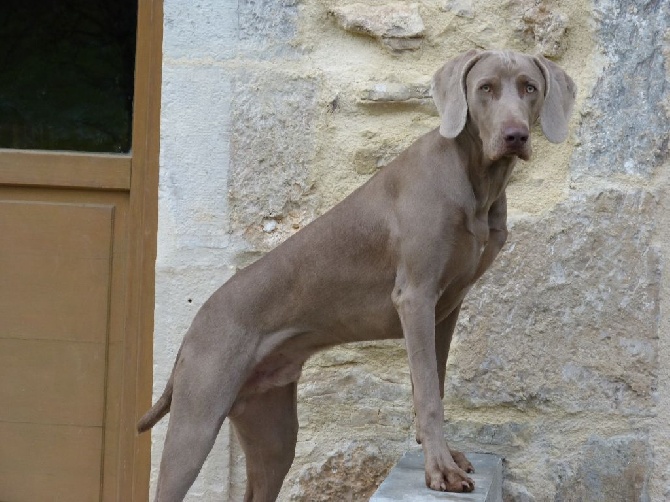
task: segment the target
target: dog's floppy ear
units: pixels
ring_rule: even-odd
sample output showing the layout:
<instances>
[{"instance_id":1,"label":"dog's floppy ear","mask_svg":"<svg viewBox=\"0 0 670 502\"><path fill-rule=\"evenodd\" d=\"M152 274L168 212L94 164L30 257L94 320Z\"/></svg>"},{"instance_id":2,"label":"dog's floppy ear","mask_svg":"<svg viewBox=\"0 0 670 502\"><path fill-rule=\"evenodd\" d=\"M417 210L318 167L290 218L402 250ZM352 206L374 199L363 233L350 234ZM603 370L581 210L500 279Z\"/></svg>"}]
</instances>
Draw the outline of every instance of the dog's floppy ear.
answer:
<instances>
[{"instance_id":1,"label":"dog's floppy ear","mask_svg":"<svg viewBox=\"0 0 670 502\"><path fill-rule=\"evenodd\" d=\"M575 83L560 67L542 56L536 56L534 60L542 72L545 80L545 99L540 115L541 128L547 139L553 143L562 143L568 136L568 123L574 103L577 89Z\"/></svg>"},{"instance_id":2,"label":"dog's floppy ear","mask_svg":"<svg viewBox=\"0 0 670 502\"><path fill-rule=\"evenodd\" d=\"M468 111L465 82L468 72L481 57L481 51L471 50L449 61L439 70L435 74L432 81L432 95L441 118L440 134L447 138L454 138L459 135L466 123Z\"/></svg>"}]
</instances>

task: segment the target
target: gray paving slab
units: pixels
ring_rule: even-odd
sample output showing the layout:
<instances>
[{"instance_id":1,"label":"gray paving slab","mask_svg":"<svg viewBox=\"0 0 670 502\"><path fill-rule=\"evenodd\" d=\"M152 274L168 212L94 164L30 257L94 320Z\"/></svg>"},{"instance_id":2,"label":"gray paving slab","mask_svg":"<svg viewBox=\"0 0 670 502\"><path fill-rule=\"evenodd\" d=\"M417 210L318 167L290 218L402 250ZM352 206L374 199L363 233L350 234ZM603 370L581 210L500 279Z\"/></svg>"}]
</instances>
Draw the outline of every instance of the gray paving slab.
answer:
<instances>
[{"instance_id":1,"label":"gray paving slab","mask_svg":"<svg viewBox=\"0 0 670 502\"><path fill-rule=\"evenodd\" d=\"M454 493L438 492L428 489L425 484L424 465L423 454L421 450L413 450L405 453L370 499L370 502L486 502L502 502L502 459L496 455L477 453L465 453L476 470L471 476L475 482L475 492L460 494Z\"/></svg>"}]
</instances>

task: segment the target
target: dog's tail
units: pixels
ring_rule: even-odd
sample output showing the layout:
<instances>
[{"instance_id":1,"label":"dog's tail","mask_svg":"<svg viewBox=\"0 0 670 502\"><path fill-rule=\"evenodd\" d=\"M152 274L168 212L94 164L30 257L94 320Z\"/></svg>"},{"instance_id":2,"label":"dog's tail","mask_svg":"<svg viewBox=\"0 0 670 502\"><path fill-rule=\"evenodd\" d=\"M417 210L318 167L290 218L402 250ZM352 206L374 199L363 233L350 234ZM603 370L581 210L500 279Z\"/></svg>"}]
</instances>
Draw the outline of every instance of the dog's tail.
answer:
<instances>
[{"instance_id":1,"label":"dog's tail","mask_svg":"<svg viewBox=\"0 0 670 502\"><path fill-rule=\"evenodd\" d=\"M138 433L142 433L151 428L167 414L170 410L172 398L174 377L176 366L182 348L180 348L175 361L172 371L165 388L161 396L158 400L142 417L138 422L137 427Z\"/></svg>"},{"instance_id":2,"label":"dog's tail","mask_svg":"<svg viewBox=\"0 0 670 502\"><path fill-rule=\"evenodd\" d=\"M172 399L173 381L174 370L173 373L170 377L163 393L156 403L142 416L137 425L137 429L138 433L142 433L151 428L169 412Z\"/></svg>"}]
</instances>

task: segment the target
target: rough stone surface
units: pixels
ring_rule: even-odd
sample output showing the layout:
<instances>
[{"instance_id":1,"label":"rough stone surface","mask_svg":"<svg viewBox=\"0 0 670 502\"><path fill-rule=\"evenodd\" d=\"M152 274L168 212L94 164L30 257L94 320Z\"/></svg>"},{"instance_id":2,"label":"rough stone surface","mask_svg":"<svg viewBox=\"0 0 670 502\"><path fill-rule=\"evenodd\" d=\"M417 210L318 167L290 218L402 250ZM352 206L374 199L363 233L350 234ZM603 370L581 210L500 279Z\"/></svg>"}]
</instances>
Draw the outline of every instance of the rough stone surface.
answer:
<instances>
[{"instance_id":1,"label":"rough stone surface","mask_svg":"<svg viewBox=\"0 0 670 502\"><path fill-rule=\"evenodd\" d=\"M397 145L381 139L381 142L373 141L370 146L364 147L354 153L353 165L356 172L363 175L372 174L389 163L400 153L401 149Z\"/></svg>"},{"instance_id":2,"label":"rough stone surface","mask_svg":"<svg viewBox=\"0 0 670 502\"><path fill-rule=\"evenodd\" d=\"M356 3L334 8L330 11L335 17L338 23L343 29L356 33L360 33L372 36L378 39L392 51L415 50L421 46L421 39L424 34L424 24L419 11L418 4L406 4L399 1L381 5L369 5L362 3Z\"/></svg>"},{"instance_id":3,"label":"rough stone surface","mask_svg":"<svg viewBox=\"0 0 670 502\"><path fill-rule=\"evenodd\" d=\"M512 455L528 447L529 443L534 439L536 432L529 424L521 422L487 423L477 423L471 420L452 420L447 416L444 429L445 435L450 443L458 444L460 449L471 450L484 447L488 449L495 448L496 453L507 455Z\"/></svg>"},{"instance_id":4,"label":"rough stone surface","mask_svg":"<svg viewBox=\"0 0 670 502\"><path fill-rule=\"evenodd\" d=\"M256 249L267 249L277 244L314 217L313 208L307 200L313 184L308 166L315 156L314 134L316 98L316 83L311 79L288 77L276 73L259 75L251 72L240 72L233 82L232 91L230 144L231 148L231 169L228 195L231 206L231 222L234 232L240 232ZM273 191L266 191L271 186Z\"/></svg>"},{"instance_id":5,"label":"rough stone surface","mask_svg":"<svg viewBox=\"0 0 670 502\"><path fill-rule=\"evenodd\" d=\"M595 437L588 440L574 457L556 466L555 473L557 480L557 492L554 498L554 502L649 502L648 481L652 458L651 447L645 438L633 436L606 438Z\"/></svg>"},{"instance_id":6,"label":"rough stone surface","mask_svg":"<svg viewBox=\"0 0 670 502\"><path fill-rule=\"evenodd\" d=\"M229 131L230 101L230 83L227 73L219 68L197 68L169 67L164 70L165 84L163 89L162 114L160 190L161 208L160 229L168 239L159 242L159 257L175 252L179 248L193 248L201 246L223 247L228 239L228 201L225 185L228 179L229 145L223 138ZM184 143L199 143L201 148L183 149ZM183 104L186 99L189 104L186 108Z\"/></svg>"},{"instance_id":7,"label":"rough stone surface","mask_svg":"<svg viewBox=\"0 0 670 502\"><path fill-rule=\"evenodd\" d=\"M300 426L295 462L288 475L279 499L306 502L314 500L365 500L376 488L385 474L409 445L414 443L412 427L411 389L403 344L390 340L381 344L360 343L317 354L306 364L298 390L298 414ZM320 496L322 477L328 489Z\"/></svg>"},{"instance_id":8,"label":"rough stone surface","mask_svg":"<svg viewBox=\"0 0 670 502\"><path fill-rule=\"evenodd\" d=\"M299 398L306 406L299 409L299 419L305 431L320 432L323 428L342 427L355 428L362 424L377 424L374 436L379 440L398 440L409 436L412 422L411 409L411 390L404 346L398 342L390 341L380 344L368 342L349 345L338 350L324 352L313 357L305 367L299 390Z\"/></svg>"},{"instance_id":9,"label":"rough stone surface","mask_svg":"<svg viewBox=\"0 0 670 502\"><path fill-rule=\"evenodd\" d=\"M164 23L168 35L164 40L164 53L167 58L184 60L203 59L220 61L236 58L242 55L251 58L265 60L277 57L297 57L299 50L292 43L297 31L298 8L299 0L241 0L237 1L203 0L195 8L191 3L178 0L166 0L164 4L165 18Z\"/></svg>"},{"instance_id":10,"label":"rough stone surface","mask_svg":"<svg viewBox=\"0 0 670 502\"><path fill-rule=\"evenodd\" d=\"M529 52L543 51L569 72L579 89L568 142L551 145L533 128L534 159L518 164L508 189L511 238L498 260L466 300L449 359L444 432L452 448L495 453L505 458L505 501L612 500L670 500L670 281L666 262L670 246L668 83L668 2L621 0L468 0L360 1L354 10L347 0L165 0L154 372L154 395L161 393L181 339L199 305L223 281L347 195L421 135L439 125L427 92L431 76L446 60L470 48L508 48ZM355 344L326 351L307 361L299 387L300 429L295 460L280 495L279 502L319 500L322 485L329 500L362 500L374 490L381 476L407 449L416 448L410 377L402 342ZM242 499L245 487L243 455L226 421L216 445L186 500L204 502ZM346 8L351 19L376 10L377 35L361 36L339 26L329 11ZM153 433L152 482L154 488L167 420L162 420ZM632 491L610 489L617 477L627 481ZM402 13L394 30L393 12ZM396 51L406 45L419 50Z\"/></svg>"},{"instance_id":11,"label":"rough stone surface","mask_svg":"<svg viewBox=\"0 0 670 502\"><path fill-rule=\"evenodd\" d=\"M499 405L509 406L522 410L559 408L570 412L589 411L630 414L647 414L653 406L656 389L660 269L659 252L653 245L654 220L657 214L655 197L644 191L633 192L604 191L576 195L536 221L517 221L511 226L509 242L494 266L472 291L461 314L461 338L454 356L459 366L449 379L449 393L472 407ZM477 352L467 349L477 345Z\"/></svg>"},{"instance_id":12,"label":"rough stone surface","mask_svg":"<svg viewBox=\"0 0 670 502\"><path fill-rule=\"evenodd\" d=\"M375 489L382 481L388 472L390 467L389 463L377 445L371 444L354 444L347 445L344 449L331 452L320 464L306 466L299 475L298 484L291 493L289 500L301 501L326 502L336 501L353 502L369 499Z\"/></svg>"},{"instance_id":13,"label":"rough stone surface","mask_svg":"<svg viewBox=\"0 0 670 502\"><path fill-rule=\"evenodd\" d=\"M503 484L503 502L536 502L536 500L528 491L526 487L517 483L510 481L505 481Z\"/></svg>"},{"instance_id":14,"label":"rough stone surface","mask_svg":"<svg viewBox=\"0 0 670 502\"><path fill-rule=\"evenodd\" d=\"M397 103L410 102L413 100L418 100L423 101L432 99L429 85L416 84L416 85L389 82L387 83L376 83L371 87L364 90L360 98L364 102L389 103Z\"/></svg>"},{"instance_id":15,"label":"rough stone surface","mask_svg":"<svg viewBox=\"0 0 670 502\"><path fill-rule=\"evenodd\" d=\"M444 10L452 12L456 15L466 18L471 19L475 18L474 2L471 0L447 0L444 6Z\"/></svg>"},{"instance_id":16,"label":"rough stone surface","mask_svg":"<svg viewBox=\"0 0 670 502\"><path fill-rule=\"evenodd\" d=\"M280 56L287 57L297 57L296 48L291 43L296 36L299 0L239 0L237 9L238 37L242 51L249 51L257 57L267 59Z\"/></svg>"},{"instance_id":17,"label":"rough stone surface","mask_svg":"<svg viewBox=\"0 0 670 502\"><path fill-rule=\"evenodd\" d=\"M237 2L232 2L213 0L201 0L197 9L189 2L184 2L180 0L164 0L164 31L166 35L163 40L164 60L190 60L204 58L221 60L235 57L239 50L238 39L237 8ZM164 83L171 80L163 79Z\"/></svg>"},{"instance_id":18,"label":"rough stone surface","mask_svg":"<svg viewBox=\"0 0 670 502\"><path fill-rule=\"evenodd\" d=\"M604 68L592 91L579 129L580 147L576 150L571 169L574 177L603 176L618 174L650 177L667 158L670 123L667 106L670 95L666 60L663 53L666 44L667 28L670 24L670 2L659 0L639 2L632 0L595 0L594 14L598 22L598 37L604 59Z\"/></svg>"},{"instance_id":19,"label":"rough stone surface","mask_svg":"<svg viewBox=\"0 0 670 502\"><path fill-rule=\"evenodd\" d=\"M531 42L535 44L537 51L547 57L552 58L560 57L565 53L567 40L565 36L568 25L568 16L558 10L550 8L547 3L541 3L532 7L523 14L522 19L523 25L521 31L523 35Z\"/></svg>"}]
</instances>

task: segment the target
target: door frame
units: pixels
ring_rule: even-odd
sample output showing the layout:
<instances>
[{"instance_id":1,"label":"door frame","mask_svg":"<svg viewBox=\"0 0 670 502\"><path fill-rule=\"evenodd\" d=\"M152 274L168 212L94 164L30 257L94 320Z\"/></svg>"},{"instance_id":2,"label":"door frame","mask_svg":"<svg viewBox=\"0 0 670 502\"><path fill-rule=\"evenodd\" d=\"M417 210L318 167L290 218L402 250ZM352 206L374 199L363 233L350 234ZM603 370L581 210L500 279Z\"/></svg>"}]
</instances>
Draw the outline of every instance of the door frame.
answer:
<instances>
[{"instance_id":1,"label":"door frame","mask_svg":"<svg viewBox=\"0 0 670 502\"><path fill-rule=\"evenodd\" d=\"M119 486L119 500L148 501L151 458L151 434L137 435L136 422L151 406L153 374L153 342L155 287L155 264L157 248L158 198L163 21L163 0L138 0L138 23L136 52L131 175L130 183L128 268L126 328L126 369L128 378L124 378L123 408L121 428L121 460Z\"/></svg>"}]
</instances>

